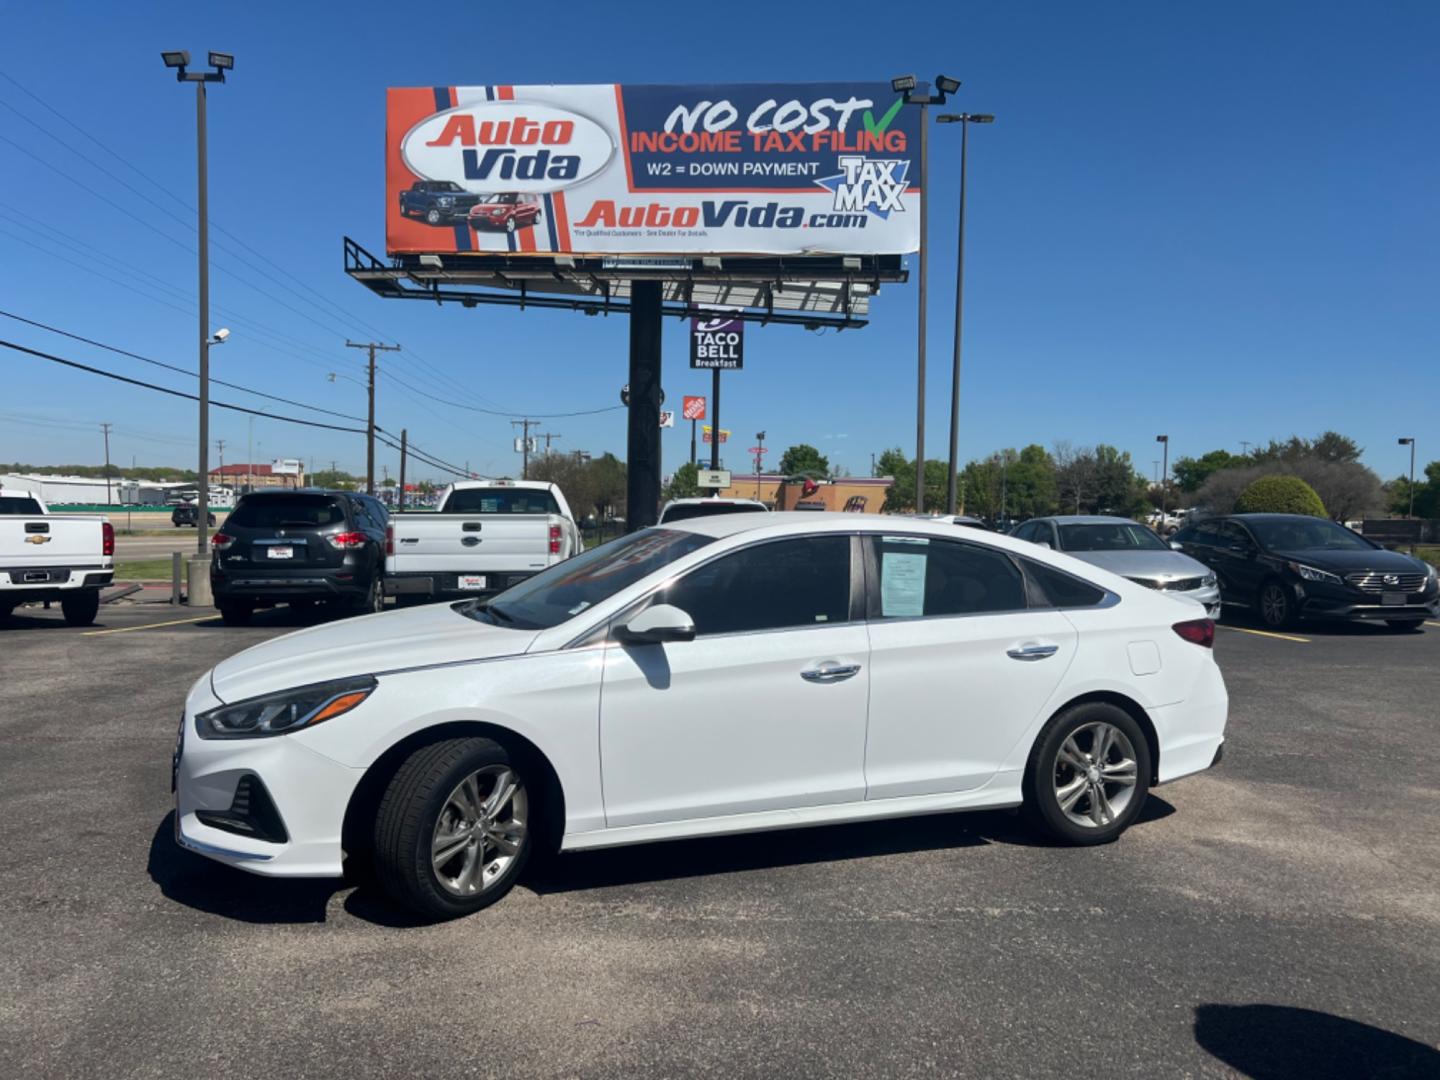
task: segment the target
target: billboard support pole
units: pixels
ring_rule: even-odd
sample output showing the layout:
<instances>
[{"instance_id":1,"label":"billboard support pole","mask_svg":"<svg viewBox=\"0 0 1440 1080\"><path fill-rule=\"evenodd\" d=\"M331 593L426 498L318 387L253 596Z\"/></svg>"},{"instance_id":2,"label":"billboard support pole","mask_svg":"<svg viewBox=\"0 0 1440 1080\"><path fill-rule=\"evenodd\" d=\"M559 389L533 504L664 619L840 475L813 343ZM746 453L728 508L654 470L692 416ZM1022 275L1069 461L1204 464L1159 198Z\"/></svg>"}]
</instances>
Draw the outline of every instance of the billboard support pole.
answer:
<instances>
[{"instance_id":1,"label":"billboard support pole","mask_svg":"<svg viewBox=\"0 0 1440 1080\"><path fill-rule=\"evenodd\" d=\"M403 511L404 507L406 476L406 470L408 451L408 429L401 428L399 482L397 511Z\"/></svg>"},{"instance_id":2,"label":"billboard support pole","mask_svg":"<svg viewBox=\"0 0 1440 1080\"><path fill-rule=\"evenodd\" d=\"M697 427L698 421L692 418L692 428L690 444L690 464L693 469L697 464L697 447L696 443Z\"/></svg>"},{"instance_id":3,"label":"billboard support pole","mask_svg":"<svg viewBox=\"0 0 1440 1080\"><path fill-rule=\"evenodd\" d=\"M921 102L920 107L920 163L921 183L917 347L917 390L915 510L918 515L924 512L925 460L924 454L925 432L925 409L928 252L927 235L927 210L929 198L928 177L928 104Z\"/></svg>"},{"instance_id":4,"label":"billboard support pole","mask_svg":"<svg viewBox=\"0 0 1440 1080\"><path fill-rule=\"evenodd\" d=\"M711 459L710 468L717 471L720 467L720 428L719 424L720 410L720 369L715 367L712 371L712 401L710 418L711 424Z\"/></svg>"},{"instance_id":5,"label":"billboard support pole","mask_svg":"<svg viewBox=\"0 0 1440 1080\"><path fill-rule=\"evenodd\" d=\"M659 427L663 298L661 282L654 280L634 280L631 287L629 374L630 401L628 411L627 466L627 521L630 531L655 525L658 517L660 493L660 431Z\"/></svg>"}]
</instances>

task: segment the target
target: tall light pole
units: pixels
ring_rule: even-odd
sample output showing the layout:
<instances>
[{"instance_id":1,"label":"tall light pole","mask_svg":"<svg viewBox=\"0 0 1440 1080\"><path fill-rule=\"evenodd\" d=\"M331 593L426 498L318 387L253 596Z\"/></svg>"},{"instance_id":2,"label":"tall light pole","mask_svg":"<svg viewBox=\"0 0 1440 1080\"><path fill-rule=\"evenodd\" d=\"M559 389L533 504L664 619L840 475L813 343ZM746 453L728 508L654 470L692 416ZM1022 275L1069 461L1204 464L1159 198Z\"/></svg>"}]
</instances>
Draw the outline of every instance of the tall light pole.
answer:
<instances>
[{"instance_id":1,"label":"tall light pole","mask_svg":"<svg viewBox=\"0 0 1440 1080\"><path fill-rule=\"evenodd\" d=\"M1397 445L1408 445L1410 449L1409 494L1409 508L1407 517L1414 519L1415 463L1415 437L1402 437L1397 440Z\"/></svg>"},{"instance_id":2,"label":"tall light pole","mask_svg":"<svg viewBox=\"0 0 1440 1080\"><path fill-rule=\"evenodd\" d=\"M966 175L968 128L971 123L993 123L995 118L992 114L973 114L967 112L956 114L942 114L937 117L937 123L962 123L959 218L957 258L950 429L949 470L947 485L947 514L957 513L958 451L961 363L964 260L966 208ZM922 189L922 201L926 195Z\"/></svg>"},{"instance_id":3,"label":"tall light pole","mask_svg":"<svg viewBox=\"0 0 1440 1080\"><path fill-rule=\"evenodd\" d=\"M1168 482L1168 445L1169 435L1156 435L1156 441L1163 445L1162 459L1163 459L1161 478L1161 505L1160 509L1161 519L1161 528L1164 528L1164 519L1167 508Z\"/></svg>"},{"instance_id":4,"label":"tall light pole","mask_svg":"<svg viewBox=\"0 0 1440 1080\"><path fill-rule=\"evenodd\" d=\"M916 483L915 511L922 514L924 506L925 457L924 453L925 419L926 329L928 271L927 227L928 185L928 106L944 104L949 94L956 92L961 84L959 80L944 76L937 76L934 90L926 83L919 83L913 74L891 79L892 90L902 94L905 103L920 106L920 224L918 281Z\"/></svg>"},{"instance_id":5,"label":"tall light pole","mask_svg":"<svg viewBox=\"0 0 1440 1080\"><path fill-rule=\"evenodd\" d=\"M162 60L167 68L175 69L177 81L195 83L197 119L199 313L199 439L197 528L199 557L208 556L208 465L209 345L223 343L229 331L218 332L212 339L209 326L208 247L208 201L206 83L224 81L226 72L234 68L234 55L215 52L208 53L209 72L187 72L190 61L189 51L163 51Z\"/></svg>"}]
</instances>

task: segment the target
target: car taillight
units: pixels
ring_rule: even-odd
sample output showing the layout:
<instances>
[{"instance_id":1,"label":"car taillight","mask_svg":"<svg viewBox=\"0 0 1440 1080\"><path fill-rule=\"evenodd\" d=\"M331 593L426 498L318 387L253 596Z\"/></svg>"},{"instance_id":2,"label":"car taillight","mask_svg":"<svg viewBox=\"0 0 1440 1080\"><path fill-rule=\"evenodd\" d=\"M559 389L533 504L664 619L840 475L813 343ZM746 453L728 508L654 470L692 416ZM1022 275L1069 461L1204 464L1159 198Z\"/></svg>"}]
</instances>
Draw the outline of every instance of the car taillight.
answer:
<instances>
[{"instance_id":1,"label":"car taillight","mask_svg":"<svg viewBox=\"0 0 1440 1080\"><path fill-rule=\"evenodd\" d=\"M1207 648L1212 648L1215 634L1215 622L1207 617L1202 619L1190 620L1174 624L1173 629L1182 639Z\"/></svg>"},{"instance_id":2,"label":"car taillight","mask_svg":"<svg viewBox=\"0 0 1440 1080\"><path fill-rule=\"evenodd\" d=\"M394 524L388 524L386 530L385 552L387 556L393 556L395 552L394 537Z\"/></svg>"},{"instance_id":3,"label":"car taillight","mask_svg":"<svg viewBox=\"0 0 1440 1080\"><path fill-rule=\"evenodd\" d=\"M353 549L361 547L366 543L367 537L364 532L345 532L333 535L327 538L331 546L340 549Z\"/></svg>"},{"instance_id":4,"label":"car taillight","mask_svg":"<svg viewBox=\"0 0 1440 1080\"><path fill-rule=\"evenodd\" d=\"M115 549L115 537L113 525L107 521L102 523L102 554L106 556L113 556Z\"/></svg>"},{"instance_id":5,"label":"car taillight","mask_svg":"<svg viewBox=\"0 0 1440 1080\"><path fill-rule=\"evenodd\" d=\"M551 525L549 528L549 550L550 554L559 554L561 550L561 527L557 525Z\"/></svg>"},{"instance_id":6,"label":"car taillight","mask_svg":"<svg viewBox=\"0 0 1440 1080\"><path fill-rule=\"evenodd\" d=\"M211 539L211 544L214 549L222 551L227 549L234 543L236 538L227 534L221 533L215 533Z\"/></svg>"}]
</instances>

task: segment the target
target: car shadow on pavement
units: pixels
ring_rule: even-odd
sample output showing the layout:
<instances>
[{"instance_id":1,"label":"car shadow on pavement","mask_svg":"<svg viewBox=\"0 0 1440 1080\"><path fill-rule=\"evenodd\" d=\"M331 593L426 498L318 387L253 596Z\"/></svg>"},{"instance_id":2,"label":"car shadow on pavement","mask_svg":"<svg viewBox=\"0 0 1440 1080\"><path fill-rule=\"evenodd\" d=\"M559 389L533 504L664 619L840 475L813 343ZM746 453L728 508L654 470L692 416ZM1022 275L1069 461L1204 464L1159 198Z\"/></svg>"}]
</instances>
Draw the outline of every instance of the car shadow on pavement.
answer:
<instances>
[{"instance_id":1,"label":"car shadow on pavement","mask_svg":"<svg viewBox=\"0 0 1440 1080\"><path fill-rule=\"evenodd\" d=\"M527 870L523 883L541 895L597 888L936 850L983 846L993 843L1033 847L1063 846L1037 833L1014 811L975 811L654 843L592 851L564 853L538 861ZM1132 828L1172 815L1174 806L1152 795Z\"/></svg>"},{"instance_id":2,"label":"car shadow on pavement","mask_svg":"<svg viewBox=\"0 0 1440 1080\"><path fill-rule=\"evenodd\" d=\"M1309 637L1350 637L1373 638L1418 636L1423 632L1423 627L1412 627L1396 628L1380 622L1333 620L1302 620L1294 623L1282 631L1273 631L1251 610L1239 607L1225 607L1218 625L1234 628L1262 631L1268 633L1281 633Z\"/></svg>"},{"instance_id":3,"label":"car shadow on pavement","mask_svg":"<svg viewBox=\"0 0 1440 1080\"><path fill-rule=\"evenodd\" d=\"M1201 1048L1250 1080L1318 1080L1359 1077L1414 1078L1440 1076L1440 1052L1422 1043L1366 1023L1308 1009L1273 1005L1233 1005L1205 1004L1195 1009L1194 1036Z\"/></svg>"},{"instance_id":4,"label":"car shadow on pavement","mask_svg":"<svg viewBox=\"0 0 1440 1080\"><path fill-rule=\"evenodd\" d=\"M350 886L340 879L302 879L264 878L228 867L181 848L174 839L174 811L165 816L152 838L146 871L167 898L196 910L239 921L260 924L325 922L327 903L334 894Z\"/></svg>"}]
</instances>

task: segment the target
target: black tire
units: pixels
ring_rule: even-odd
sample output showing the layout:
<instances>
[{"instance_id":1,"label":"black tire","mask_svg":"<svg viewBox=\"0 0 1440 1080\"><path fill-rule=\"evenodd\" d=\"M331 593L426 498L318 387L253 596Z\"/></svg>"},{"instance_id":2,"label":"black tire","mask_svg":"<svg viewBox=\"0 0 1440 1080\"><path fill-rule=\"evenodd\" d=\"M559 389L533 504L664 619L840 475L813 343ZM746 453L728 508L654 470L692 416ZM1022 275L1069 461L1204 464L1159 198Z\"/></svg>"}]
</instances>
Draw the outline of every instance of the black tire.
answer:
<instances>
[{"instance_id":1,"label":"black tire","mask_svg":"<svg viewBox=\"0 0 1440 1080\"><path fill-rule=\"evenodd\" d=\"M1255 601L1255 609L1263 625L1272 630L1284 630L1293 626L1297 618L1296 606L1293 593L1279 578L1270 577L1262 582Z\"/></svg>"},{"instance_id":2,"label":"black tire","mask_svg":"<svg viewBox=\"0 0 1440 1080\"><path fill-rule=\"evenodd\" d=\"M238 626L248 624L254 612L254 606L248 603L236 601L222 601L217 604L223 622L227 625Z\"/></svg>"},{"instance_id":3,"label":"black tire","mask_svg":"<svg viewBox=\"0 0 1440 1080\"><path fill-rule=\"evenodd\" d=\"M88 590L69 596L63 597L61 601L62 612L67 626L87 626L93 624L99 609L99 592L94 590Z\"/></svg>"},{"instance_id":4,"label":"black tire","mask_svg":"<svg viewBox=\"0 0 1440 1080\"><path fill-rule=\"evenodd\" d=\"M372 578L365 594L354 601L354 613L362 615L376 613L384 610L384 597L382 576L377 572Z\"/></svg>"},{"instance_id":5,"label":"black tire","mask_svg":"<svg viewBox=\"0 0 1440 1080\"><path fill-rule=\"evenodd\" d=\"M513 234L517 228L515 219L513 216L506 219L505 232Z\"/></svg>"},{"instance_id":6,"label":"black tire","mask_svg":"<svg viewBox=\"0 0 1440 1080\"><path fill-rule=\"evenodd\" d=\"M398 904L432 921L471 915L504 897L520 876L534 846L535 827L527 807L537 801L528 794L525 779L504 747L490 739L475 737L442 741L418 750L401 765L385 791L376 813L371 854L374 876L386 893ZM442 813L448 814L451 796L466 778L484 769L509 770L518 785L510 806L524 805L524 830L517 850L494 878L485 878L488 867L480 867L482 885L473 893L461 896L444 884L432 861L432 847ZM461 850L456 859L469 857Z\"/></svg>"},{"instance_id":7,"label":"black tire","mask_svg":"<svg viewBox=\"0 0 1440 1080\"><path fill-rule=\"evenodd\" d=\"M442 215L439 210L435 208L431 208L425 212L425 221L431 225L439 225L443 223Z\"/></svg>"},{"instance_id":8,"label":"black tire","mask_svg":"<svg viewBox=\"0 0 1440 1080\"><path fill-rule=\"evenodd\" d=\"M1139 816L1147 797L1153 768L1148 743L1138 723L1126 710L1106 702L1087 702L1067 708L1053 718L1041 732L1032 751L1024 779L1024 809L1033 824L1059 841L1079 847L1113 842ZM1107 725L1122 734L1130 747L1115 746L1119 758L1134 761L1134 784L1127 789L1119 785L1104 785L1117 800L1121 791L1129 790L1128 799L1107 821L1102 807L1111 804L1102 800L1101 823L1079 824L1062 807L1056 788L1083 779L1062 754L1069 739L1076 737L1072 745L1086 752L1096 749L1092 740L1087 744L1087 733L1093 738L1095 724ZM1091 795L1083 794L1069 808L1082 816L1092 816L1095 803ZM1119 773L1119 764L1110 766Z\"/></svg>"},{"instance_id":9,"label":"black tire","mask_svg":"<svg viewBox=\"0 0 1440 1080\"><path fill-rule=\"evenodd\" d=\"M17 604L7 603L0 603L0 621L6 620L12 616Z\"/></svg>"},{"instance_id":10,"label":"black tire","mask_svg":"<svg viewBox=\"0 0 1440 1080\"><path fill-rule=\"evenodd\" d=\"M1425 620L1423 619L1392 619L1385 620L1387 625L1393 629L1404 632L1412 632L1421 630Z\"/></svg>"}]
</instances>

